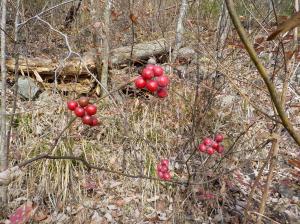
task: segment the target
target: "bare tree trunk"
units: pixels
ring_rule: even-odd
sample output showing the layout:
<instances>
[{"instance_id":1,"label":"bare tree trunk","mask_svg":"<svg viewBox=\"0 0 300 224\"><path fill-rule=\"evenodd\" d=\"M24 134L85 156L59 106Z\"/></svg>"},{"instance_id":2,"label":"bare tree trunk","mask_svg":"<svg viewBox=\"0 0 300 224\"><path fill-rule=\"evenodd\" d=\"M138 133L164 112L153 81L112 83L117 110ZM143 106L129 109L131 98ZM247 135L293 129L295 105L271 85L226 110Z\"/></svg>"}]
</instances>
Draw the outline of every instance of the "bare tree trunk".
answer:
<instances>
[{"instance_id":1,"label":"bare tree trunk","mask_svg":"<svg viewBox=\"0 0 300 224\"><path fill-rule=\"evenodd\" d=\"M181 0L181 5L179 14L176 29L176 34L175 45L173 53L173 60L171 61L175 62L178 54L178 51L181 47L183 42L184 26L184 20L186 16L188 8L188 4L187 0Z\"/></svg>"},{"instance_id":2,"label":"bare tree trunk","mask_svg":"<svg viewBox=\"0 0 300 224\"><path fill-rule=\"evenodd\" d=\"M218 23L217 34L216 33L217 47L216 49L217 53L217 58L220 59L223 57L223 51L228 34L230 30L230 20L228 11L225 3L223 3L222 6L221 12Z\"/></svg>"},{"instance_id":3,"label":"bare tree trunk","mask_svg":"<svg viewBox=\"0 0 300 224\"><path fill-rule=\"evenodd\" d=\"M111 0L106 0L105 3L103 15L104 26L103 27L103 47L102 66L101 80L102 88L101 95L105 94L105 90L109 89L108 88L108 70L109 54L110 50L109 43L110 21L110 11L112 3Z\"/></svg>"},{"instance_id":4,"label":"bare tree trunk","mask_svg":"<svg viewBox=\"0 0 300 224\"><path fill-rule=\"evenodd\" d=\"M95 60L95 66L98 80L100 81L101 79L102 68L101 59L101 51L102 53L101 45L102 47L101 38L102 36L100 26L102 26L101 20L100 17L100 5L96 4L99 2L96 0L91 0L91 14L93 25L93 41L94 47L96 51ZM100 92L100 88L101 89L99 85L98 84L96 88L96 92L99 96Z\"/></svg>"},{"instance_id":5,"label":"bare tree trunk","mask_svg":"<svg viewBox=\"0 0 300 224\"><path fill-rule=\"evenodd\" d=\"M19 76L19 60L20 50L21 44L20 46L19 39L20 29L18 26L20 18L20 1L22 0L17 0L16 3L16 8L15 27L15 31L14 42L15 40L14 47L14 56L15 62L14 67L16 68L14 72L14 76L15 80L18 80ZM15 117L15 114L17 106L18 86L19 85L15 85L14 88L14 93L13 106L12 115L11 115L7 132L7 153L8 155L11 153L10 150L10 142L11 134Z\"/></svg>"},{"instance_id":6,"label":"bare tree trunk","mask_svg":"<svg viewBox=\"0 0 300 224\"><path fill-rule=\"evenodd\" d=\"M6 123L6 115L5 117L6 111L6 75L7 77L6 70L6 65L5 61L6 51L6 38L5 34L6 26L6 6L7 2L6 0L2 0L2 8L1 29L1 77L2 81L1 88L1 110L0 123L1 127L0 144L0 173L8 168L7 142ZM8 190L7 186L0 186L0 204L4 206L7 202L8 196Z\"/></svg>"}]
</instances>

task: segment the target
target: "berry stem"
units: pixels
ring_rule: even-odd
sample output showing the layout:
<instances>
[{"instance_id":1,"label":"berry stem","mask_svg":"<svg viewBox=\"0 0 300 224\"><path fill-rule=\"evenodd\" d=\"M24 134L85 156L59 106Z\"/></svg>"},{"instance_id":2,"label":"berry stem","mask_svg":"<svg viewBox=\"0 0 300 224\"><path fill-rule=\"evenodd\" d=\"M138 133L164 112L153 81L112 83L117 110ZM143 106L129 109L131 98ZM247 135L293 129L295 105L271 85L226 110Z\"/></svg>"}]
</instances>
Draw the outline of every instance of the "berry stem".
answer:
<instances>
[{"instance_id":1,"label":"berry stem","mask_svg":"<svg viewBox=\"0 0 300 224\"><path fill-rule=\"evenodd\" d=\"M52 143L51 150L53 150L55 148L58 143L59 140L63 134L71 125L76 119L78 117L73 117L64 128L58 135L54 140L53 145Z\"/></svg>"},{"instance_id":2,"label":"berry stem","mask_svg":"<svg viewBox=\"0 0 300 224\"><path fill-rule=\"evenodd\" d=\"M129 84L135 81L136 77L135 77L131 79L127 82L121 85L115 89L109 92L105 95L99 98L96 102L99 102L105 98L109 96L113 93L125 87Z\"/></svg>"}]
</instances>

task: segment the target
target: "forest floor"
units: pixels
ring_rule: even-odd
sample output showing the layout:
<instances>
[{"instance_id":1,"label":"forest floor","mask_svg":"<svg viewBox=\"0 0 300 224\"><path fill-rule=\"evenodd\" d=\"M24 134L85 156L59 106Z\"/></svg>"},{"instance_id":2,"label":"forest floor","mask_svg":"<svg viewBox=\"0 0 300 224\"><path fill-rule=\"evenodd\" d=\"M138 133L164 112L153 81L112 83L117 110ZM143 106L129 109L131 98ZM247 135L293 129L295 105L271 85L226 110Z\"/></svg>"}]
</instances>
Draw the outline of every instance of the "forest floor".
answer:
<instances>
[{"instance_id":1,"label":"forest floor","mask_svg":"<svg viewBox=\"0 0 300 224\"><path fill-rule=\"evenodd\" d=\"M236 40L231 41L224 51L224 60L218 61L214 60L211 42L214 31L204 30L199 41L193 36L188 36L190 41L187 47L197 52L198 56L171 66L173 70L168 69L169 63L164 56L159 61L164 67L171 81L168 98L161 99L144 91L139 91L131 84L113 93L113 98L100 99L95 93L88 94L98 108L97 116L101 119L101 125L96 127L83 126L77 119L62 136L55 148L50 148L53 141L68 123L73 115L66 109L66 102L71 99L77 99L81 92L56 92L40 83L42 91L36 99L28 101L21 98L17 98L17 112L11 136L10 166L45 153L60 156L70 155L83 158L103 171L95 169L89 170L80 161L64 160L39 160L22 168L22 174L9 185L9 202L7 210L11 220L20 215L20 208L26 207L26 214L21 215L24 222L44 223L241 223L253 184L261 168L266 161L271 146L272 132L278 126L268 116L272 117L272 105L263 84L245 52ZM266 211L263 217L264 223L300 223L300 158L299 149L286 131L282 128L276 167L269 191ZM42 37L27 43L27 48L34 52L26 52L32 56L43 56L54 59L63 55L60 46L65 46L62 39L56 40L45 50L41 46L37 48L43 41ZM206 155L195 150L204 137L215 135L217 133L223 133L225 150L223 154ZM291 76L287 98L288 111L293 122L299 125L300 115L299 83ZM256 223L269 165L266 165L250 201L249 212L249 223ZM114 88L129 78L137 76L137 68L126 67L111 69L110 88ZM173 183L156 180L156 167L161 159L169 159ZM259 53L267 68L272 71L269 46L263 43ZM8 111L12 110L13 80L8 90ZM276 85L281 87L283 80L279 73ZM9 217L1 217L0 223L8 223ZM260 107L260 111L254 108L253 104ZM155 179L144 179L144 175ZM55 49L49 53L48 48ZM267 116L260 112L267 112Z\"/></svg>"}]
</instances>

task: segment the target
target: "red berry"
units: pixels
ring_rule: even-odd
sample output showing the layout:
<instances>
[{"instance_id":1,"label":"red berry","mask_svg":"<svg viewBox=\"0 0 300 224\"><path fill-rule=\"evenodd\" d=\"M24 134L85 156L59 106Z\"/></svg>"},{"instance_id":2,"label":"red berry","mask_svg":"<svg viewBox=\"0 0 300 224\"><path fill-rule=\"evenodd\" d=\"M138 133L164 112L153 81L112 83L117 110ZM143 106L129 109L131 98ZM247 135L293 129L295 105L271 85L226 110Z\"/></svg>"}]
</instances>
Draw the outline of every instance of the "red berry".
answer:
<instances>
[{"instance_id":1,"label":"red berry","mask_svg":"<svg viewBox=\"0 0 300 224\"><path fill-rule=\"evenodd\" d=\"M158 164L157 167L157 171L161 172L161 170L163 166L164 165Z\"/></svg>"},{"instance_id":2,"label":"red berry","mask_svg":"<svg viewBox=\"0 0 300 224\"><path fill-rule=\"evenodd\" d=\"M141 89L145 87L146 86L146 82L143 78L143 77L140 76L135 80L135 84L136 88Z\"/></svg>"},{"instance_id":3,"label":"red berry","mask_svg":"<svg viewBox=\"0 0 300 224\"><path fill-rule=\"evenodd\" d=\"M74 111L75 115L78 117L83 117L85 115L85 111L84 108L80 107L76 107Z\"/></svg>"},{"instance_id":4,"label":"red berry","mask_svg":"<svg viewBox=\"0 0 300 224\"><path fill-rule=\"evenodd\" d=\"M158 174L159 178L163 179L164 177L164 173L159 171Z\"/></svg>"},{"instance_id":5,"label":"red berry","mask_svg":"<svg viewBox=\"0 0 300 224\"><path fill-rule=\"evenodd\" d=\"M72 101L68 101L67 104L68 109L72 111L76 109L75 108L79 105L78 104L76 101L70 100Z\"/></svg>"},{"instance_id":6,"label":"red berry","mask_svg":"<svg viewBox=\"0 0 300 224\"><path fill-rule=\"evenodd\" d=\"M214 150L218 150L217 149L219 145L218 143L214 141L215 142L212 142L211 146Z\"/></svg>"},{"instance_id":7,"label":"red berry","mask_svg":"<svg viewBox=\"0 0 300 224\"><path fill-rule=\"evenodd\" d=\"M204 138L203 143L204 145L208 146L212 144L212 139L208 138Z\"/></svg>"},{"instance_id":8,"label":"red berry","mask_svg":"<svg viewBox=\"0 0 300 224\"><path fill-rule=\"evenodd\" d=\"M169 83L169 78L167 76L163 75L158 77L156 78L158 79L156 79L159 86L162 87L166 87Z\"/></svg>"},{"instance_id":9,"label":"red berry","mask_svg":"<svg viewBox=\"0 0 300 224\"><path fill-rule=\"evenodd\" d=\"M168 168L169 164L169 160L165 159L161 160L161 165L167 166Z\"/></svg>"},{"instance_id":10,"label":"red berry","mask_svg":"<svg viewBox=\"0 0 300 224\"><path fill-rule=\"evenodd\" d=\"M92 125L92 120L93 120L91 116L89 115L84 115L82 118L82 120L83 124L90 125Z\"/></svg>"},{"instance_id":11,"label":"red berry","mask_svg":"<svg viewBox=\"0 0 300 224\"><path fill-rule=\"evenodd\" d=\"M217 149L216 149L218 153L220 153L221 154L224 150L224 146L220 145L219 145Z\"/></svg>"},{"instance_id":12,"label":"red berry","mask_svg":"<svg viewBox=\"0 0 300 224\"><path fill-rule=\"evenodd\" d=\"M207 148L206 152L210 155L212 155L214 153L214 149L212 147L208 147L210 148Z\"/></svg>"},{"instance_id":13,"label":"red berry","mask_svg":"<svg viewBox=\"0 0 300 224\"><path fill-rule=\"evenodd\" d=\"M166 180L170 180L171 178L171 176L169 172L167 172L163 174L163 179Z\"/></svg>"},{"instance_id":14,"label":"red berry","mask_svg":"<svg viewBox=\"0 0 300 224\"><path fill-rule=\"evenodd\" d=\"M145 79L150 79L154 77L154 73L153 73L152 69L146 67L146 68L143 69L142 73L142 77Z\"/></svg>"},{"instance_id":15,"label":"red berry","mask_svg":"<svg viewBox=\"0 0 300 224\"><path fill-rule=\"evenodd\" d=\"M93 126L98 126L100 123L98 119L94 117L92 117L92 121L90 125Z\"/></svg>"},{"instance_id":16,"label":"red berry","mask_svg":"<svg viewBox=\"0 0 300 224\"><path fill-rule=\"evenodd\" d=\"M215 141L218 142L218 143L223 141L224 137L222 134L217 134L215 137Z\"/></svg>"},{"instance_id":17,"label":"red berry","mask_svg":"<svg viewBox=\"0 0 300 224\"><path fill-rule=\"evenodd\" d=\"M164 173L169 171L168 167L164 165L163 164L160 168L160 172L163 172Z\"/></svg>"},{"instance_id":18,"label":"red berry","mask_svg":"<svg viewBox=\"0 0 300 224\"><path fill-rule=\"evenodd\" d=\"M157 96L160 98L164 98L168 96L168 91L164 88L162 88L157 91Z\"/></svg>"},{"instance_id":19,"label":"red berry","mask_svg":"<svg viewBox=\"0 0 300 224\"><path fill-rule=\"evenodd\" d=\"M154 92L158 89L158 85L157 81L153 80L151 80L147 82L146 87L150 92Z\"/></svg>"},{"instance_id":20,"label":"red berry","mask_svg":"<svg viewBox=\"0 0 300 224\"><path fill-rule=\"evenodd\" d=\"M155 66L156 65L151 64L147 64L146 68L152 70L152 72Z\"/></svg>"},{"instance_id":21,"label":"red berry","mask_svg":"<svg viewBox=\"0 0 300 224\"><path fill-rule=\"evenodd\" d=\"M198 148L200 152L206 152L206 144L205 146L202 142L202 144L199 144Z\"/></svg>"},{"instance_id":22,"label":"red berry","mask_svg":"<svg viewBox=\"0 0 300 224\"><path fill-rule=\"evenodd\" d=\"M96 114L97 110L97 107L94 105L90 104L86 106L85 109L86 113L91 116L95 114Z\"/></svg>"},{"instance_id":23,"label":"red berry","mask_svg":"<svg viewBox=\"0 0 300 224\"><path fill-rule=\"evenodd\" d=\"M87 97L82 97L80 98L79 98L78 102L81 107L84 107L88 105L89 103L89 98Z\"/></svg>"},{"instance_id":24,"label":"red berry","mask_svg":"<svg viewBox=\"0 0 300 224\"><path fill-rule=\"evenodd\" d=\"M164 72L163 68L159 66L154 66L153 69L154 76L162 76Z\"/></svg>"}]
</instances>

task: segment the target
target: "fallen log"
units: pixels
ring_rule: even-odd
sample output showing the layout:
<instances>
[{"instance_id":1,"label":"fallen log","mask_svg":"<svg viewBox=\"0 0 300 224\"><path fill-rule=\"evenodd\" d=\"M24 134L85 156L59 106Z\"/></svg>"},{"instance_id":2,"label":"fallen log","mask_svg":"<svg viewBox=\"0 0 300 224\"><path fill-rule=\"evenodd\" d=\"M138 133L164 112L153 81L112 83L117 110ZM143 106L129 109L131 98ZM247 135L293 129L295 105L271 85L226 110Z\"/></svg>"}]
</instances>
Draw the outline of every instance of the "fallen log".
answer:
<instances>
[{"instance_id":1,"label":"fallen log","mask_svg":"<svg viewBox=\"0 0 300 224\"><path fill-rule=\"evenodd\" d=\"M82 61L75 55L71 58L66 61L63 65L56 61L50 59L38 57L34 58L28 58L20 57L19 62L19 72L27 74L27 73L32 74L38 79L43 79L38 81L42 82L49 78L54 78L55 71L57 72L58 78L64 80L69 78L73 78L77 75L83 78L89 77L89 74L84 65L85 64L90 71L93 72L95 71L95 58L96 51L90 51L85 53L82 57ZM160 39L153 41L141 43L134 45L132 53L132 60L135 61L146 59L152 56L156 56L168 52L174 38L170 38L170 40ZM127 63L131 60L131 46L127 46L118 48L112 50L110 54L110 66L117 66L122 64ZM7 70L10 72L14 72L15 58L7 58L6 62Z\"/></svg>"}]
</instances>

